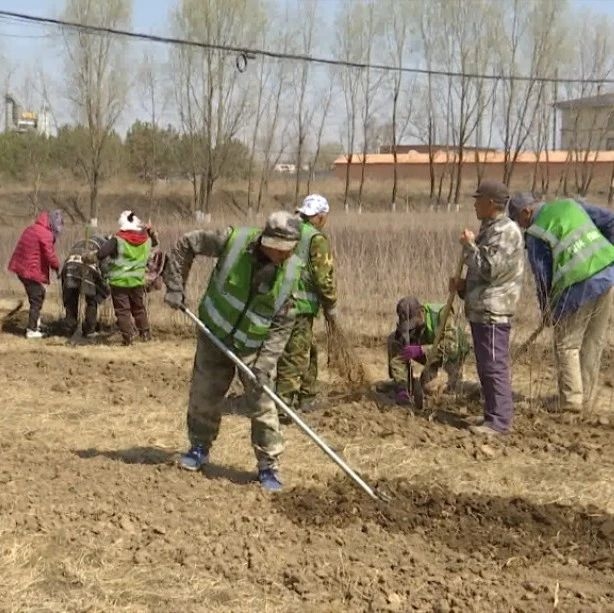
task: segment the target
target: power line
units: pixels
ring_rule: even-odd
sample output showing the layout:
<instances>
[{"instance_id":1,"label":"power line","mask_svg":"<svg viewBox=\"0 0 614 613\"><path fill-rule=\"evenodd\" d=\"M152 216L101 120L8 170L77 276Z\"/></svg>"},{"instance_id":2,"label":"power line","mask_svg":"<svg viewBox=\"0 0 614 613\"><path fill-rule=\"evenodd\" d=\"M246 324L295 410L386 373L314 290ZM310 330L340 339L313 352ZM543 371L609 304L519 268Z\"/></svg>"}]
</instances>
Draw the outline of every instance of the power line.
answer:
<instances>
[{"instance_id":1,"label":"power line","mask_svg":"<svg viewBox=\"0 0 614 613\"><path fill-rule=\"evenodd\" d=\"M0 10L0 16L14 19L23 22L53 25L62 28L73 29L89 34L121 36L126 38L227 52L237 54L246 65L248 59L253 59L258 56L275 59L281 59L360 69L369 69L387 72L396 72L425 75L498 81L582 84L614 84L614 79L549 77L514 75L501 75L414 68L320 57L286 52L280 52L264 49L232 46L143 33L114 28L84 24L61 19L23 14L10 11ZM237 61L237 68L241 69Z\"/></svg>"}]
</instances>

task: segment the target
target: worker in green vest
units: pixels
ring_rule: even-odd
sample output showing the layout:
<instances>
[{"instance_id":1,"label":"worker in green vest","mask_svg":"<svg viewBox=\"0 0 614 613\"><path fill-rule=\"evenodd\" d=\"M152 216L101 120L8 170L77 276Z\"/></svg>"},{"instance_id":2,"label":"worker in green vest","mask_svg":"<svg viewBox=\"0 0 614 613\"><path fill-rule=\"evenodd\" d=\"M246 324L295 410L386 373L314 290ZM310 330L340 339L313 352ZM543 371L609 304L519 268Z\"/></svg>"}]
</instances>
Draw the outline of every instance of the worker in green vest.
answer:
<instances>
[{"instance_id":1,"label":"worker in green vest","mask_svg":"<svg viewBox=\"0 0 614 613\"><path fill-rule=\"evenodd\" d=\"M388 338L388 366L396 403L400 405L412 405L412 400L408 387L413 377L412 361L426 365L426 349L434 342L443 305L431 303L422 304L413 296L406 296L397 303L397 328ZM428 366L423 369L420 378L420 383L425 394L433 393L436 388L435 380L441 368L448 374L447 390L458 391L462 378L464 361L469 350L469 346L464 331L448 320L437 354L437 358Z\"/></svg>"},{"instance_id":2,"label":"worker in green vest","mask_svg":"<svg viewBox=\"0 0 614 613\"><path fill-rule=\"evenodd\" d=\"M304 412L317 409L317 395L318 357L317 347L314 341L313 324L322 307L325 317L329 320L335 317L337 296L332 254L327 236L322 231L329 215L329 205L327 199L318 194L312 194L306 197L297 211L300 219L301 237L296 252L305 264L299 283L296 306L297 315L293 330L285 350L278 364L277 375L277 392L286 403Z\"/></svg>"},{"instance_id":3,"label":"worker in green vest","mask_svg":"<svg viewBox=\"0 0 614 613\"><path fill-rule=\"evenodd\" d=\"M212 333L251 369L259 383L275 388L277 363L287 343L295 321L295 294L303 263L293 253L300 237L299 219L287 211L279 211L270 215L263 230L248 227L228 228L223 231L198 230L185 234L174 247L168 259L164 275L167 291L164 301L173 308L181 308L184 302L186 282L194 257L200 254L218 259L200 303L199 317ZM196 472L209 461L210 450L219 432L223 402L236 372L235 364L203 334L199 333L190 389L187 422L190 449L180 458L180 467ZM246 394L247 405L251 416L251 439L258 465L258 480L266 490L275 491L282 487L278 471L283 445L277 410L273 401L256 385L239 371Z\"/></svg>"},{"instance_id":4,"label":"worker in green vest","mask_svg":"<svg viewBox=\"0 0 614 613\"><path fill-rule=\"evenodd\" d=\"M509 205L509 216L525 229L525 241L529 260L535 279L538 298L544 325L553 325L553 330L558 380L558 410L578 412L592 409L595 398L602 351L608 335L608 325L614 298L614 214L608 210L571 199L560 199L546 203L531 193L518 193L511 198Z\"/></svg>"},{"instance_id":5,"label":"worker in green vest","mask_svg":"<svg viewBox=\"0 0 614 613\"><path fill-rule=\"evenodd\" d=\"M145 303L146 289L146 269L151 249L158 244L157 234L147 225L143 223L133 211L122 211L118 221L119 231L100 246L98 250L85 254L82 259L85 264L98 262L110 258L105 277L111 289L111 296L118 327L121 333L123 345L132 345L135 326L141 340L148 342L151 338L149 320Z\"/></svg>"}]
</instances>

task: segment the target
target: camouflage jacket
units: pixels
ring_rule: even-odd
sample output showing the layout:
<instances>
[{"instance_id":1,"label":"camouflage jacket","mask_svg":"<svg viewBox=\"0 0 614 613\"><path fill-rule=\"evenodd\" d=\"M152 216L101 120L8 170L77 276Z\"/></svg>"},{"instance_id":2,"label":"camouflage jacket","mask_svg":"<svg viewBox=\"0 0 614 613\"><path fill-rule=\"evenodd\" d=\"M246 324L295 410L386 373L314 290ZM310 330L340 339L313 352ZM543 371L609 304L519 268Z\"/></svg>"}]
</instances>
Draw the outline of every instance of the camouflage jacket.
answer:
<instances>
[{"instance_id":1,"label":"camouflage jacket","mask_svg":"<svg viewBox=\"0 0 614 613\"><path fill-rule=\"evenodd\" d=\"M333 258L328 237L323 234L318 234L313 237L310 244L309 261L309 267L313 283L316 287L320 302L326 314L334 312L337 301L337 293L333 262Z\"/></svg>"},{"instance_id":2,"label":"camouflage jacket","mask_svg":"<svg viewBox=\"0 0 614 613\"><path fill-rule=\"evenodd\" d=\"M524 246L522 234L517 224L502 213L494 219L483 220L475 244L464 246L465 263L467 267L466 284L464 295L466 316L469 321L477 323L509 323L514 314L519 297L523 280L524 264Z\"/></svg>"},{"instance_id":3,"label":"camouflage jacket","mask_svg":"<svg viewBox=\"0 0 614 613\"><path fill-rule=\"evenodd\" d=\"M168 256L163 276L168 291L185 293L185 287L193 261L195 256L200 255L217 258L221 256L233 228L229 227L222 231L216 231L198 230L186 233L180 238ZM294 298L290 297L274 318L269 332L269 336L260 349L253 368L261 373L268 375L271 380L275 381L277 363L285 348L294 324L296 316L293 307ZM260 260L252 249L257 243L253 243L251 247L254 254L253 277L268 277L270 281L274 278L269 273L270 263Z\"/></svg>"}]
</instances>

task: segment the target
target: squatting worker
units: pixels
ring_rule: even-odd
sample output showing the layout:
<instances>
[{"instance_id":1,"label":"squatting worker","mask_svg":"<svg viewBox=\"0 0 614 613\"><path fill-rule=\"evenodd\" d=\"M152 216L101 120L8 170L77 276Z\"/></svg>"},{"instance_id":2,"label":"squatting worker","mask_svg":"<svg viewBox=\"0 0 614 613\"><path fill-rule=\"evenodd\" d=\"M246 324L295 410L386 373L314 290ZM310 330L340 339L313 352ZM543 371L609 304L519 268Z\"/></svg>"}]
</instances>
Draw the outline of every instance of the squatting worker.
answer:
<instances>
[{"instance_id":1,"label":"squatting worker","mask_svg":"<svg viewBox=\"0 0 614 613\"><path fill-rule=\"evenodd\" d=\"M510 430L513 414L513 406L509 358L509 346L511 323L521 291L524 265L524 247L522 234L517 225L505 214L509 196L508 189L502 182L487 180L480 183L474 195L476 216L481 223L477 237L468 229L464 230L460 238L467 268L466 278L461 280L451 280L451 289L456 289L465 303L465 314L470 323L479 378L485 402L484 419L483 424L471 426L471 431L476 434L491 435L506 433Z\"/></svg>"},{"instance_id":2,"label":"squatting worker","mask_svg":"<svg viewBox=\"0 0 614 613\"><path fill-rule=\"evenodd\" d=\"M559 409L569 411L590 410L595 399L602 352L606 340L614 293L614 214L602 208L567 199L544 202L529 193L515 195L510 201L509 214L524 229L528 257L535 279L539 304L545 325L554 324L553 332L558 379Z\"/></svg>"},{"instance_id":3,"label":"squatting worker","mask_svg":"<svg viewBox=\"0 0 614 613\"><path fill-rule=\"evenodd\" d=\"M333 259L328 238L323 232L329 213L329 205L327 199L318 194L311 194L306 197L297 211L300 219L301 236L296 253L305 264L299 283L295 308L297 315L291 335L277 368L277 392L289 405L305 412L318 408L316 403L318 367L317 363L318 351L314 342L313 329L314 320L322 306L326 320L332 320L335 316L337 298Z\"/></svg>"},{"instance_id":4,"label":"squatting worker","mask_svg":"<svg viewBox=\"0 0 614 613\"><path fill-rule=\"evenodd\" d=\"M440 322L441 313L444 305L435 303L422 303L414 296L410 295L402 298L397 304L397 325L395 331L389 335L387 342L388 354L388 371L393 384L396 404L407 405L413 404L408 386L413 385L413 372L412 361L425 365L427 361L426 349L433 344ZM461 387L464 361L469 350L465 332L453 323L450 318L446 323L436 357L431 364L423 369L420 378L421 387L426 395L433 394L437 389L436 379L440 369L444 370L448 377L446 392L459 392Z\"/></svg>"},{"instance_id":5,"label":"squatting worker","mask_svg":"<svg viewBox=\"0 0 614 613\"><path fill-rule=\"evenodd\" d=\"M194 257L199 254L218 259L199 307L199 317L209 330L250 368L261 385L275 386L277 363L288 341L295 321L294 296L302 268L302 260L293 254L300 238L300 224L298 218L289 212L279 211L269 215L264 230L250 227L228 228L224 231L197 230L184 235L172 250L164 274L167 291L164 301L175 309L183 306L185 285ZM210 449L219 432L223 400L236 372L235 364L203 334L199 332L188 405L187 424L191 448L180 458L180 466L188 470L198 471L209 459ZM251 439L258 465L258 480L265 489L274 491L282 488L278 471L283 445L276 405L260 388L238 371L246 392L248 409L251 413Z\"/></svg>"}]
</instances>

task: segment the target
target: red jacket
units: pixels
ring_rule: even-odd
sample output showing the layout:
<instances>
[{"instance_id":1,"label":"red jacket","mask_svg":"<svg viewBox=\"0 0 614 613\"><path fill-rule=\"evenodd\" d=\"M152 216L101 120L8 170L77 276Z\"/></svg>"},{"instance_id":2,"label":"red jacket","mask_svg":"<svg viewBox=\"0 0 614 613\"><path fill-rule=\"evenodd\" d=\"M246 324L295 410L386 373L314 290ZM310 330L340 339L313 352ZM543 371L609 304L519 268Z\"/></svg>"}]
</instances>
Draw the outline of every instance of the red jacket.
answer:
<instances>
[{"instance_id":1,"label":"red jacket","mask_svg":"<svg viewBox=\"0 0 614 613\"><path fill-rule=\"evenodd\" d=\"M8 270L23 278L45 284L49 284L49 269L59 270L60 263L54 248L54 239L49 220L49 215L47 211L42 211L34 223L24 230L18 241L8 266Z\"/></svg>"}]
</instances>

